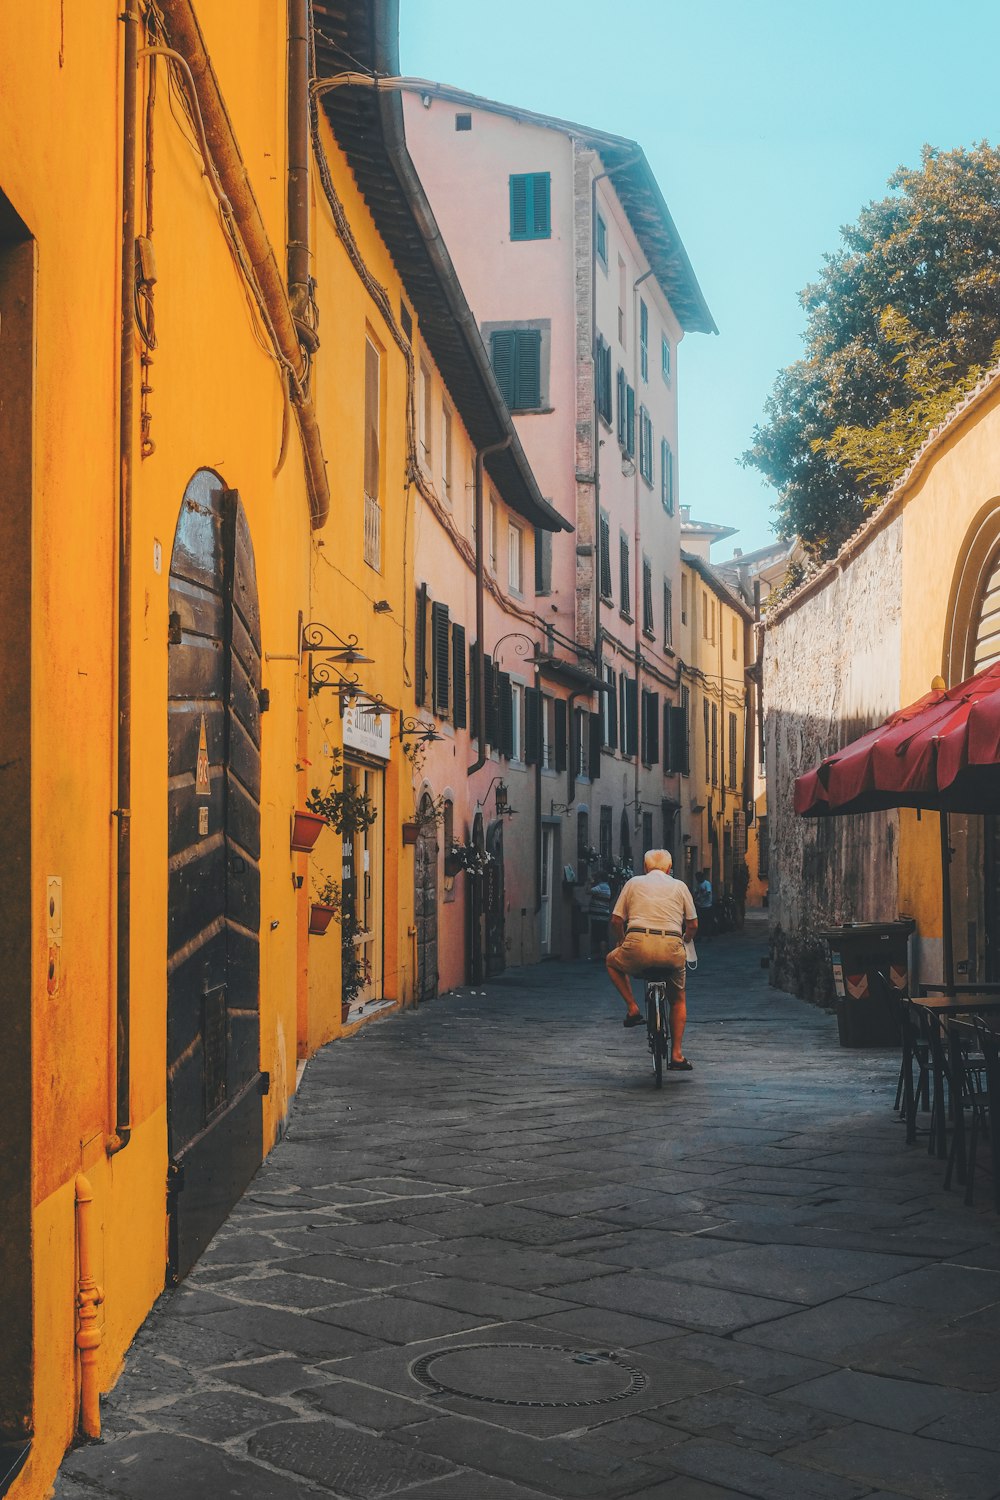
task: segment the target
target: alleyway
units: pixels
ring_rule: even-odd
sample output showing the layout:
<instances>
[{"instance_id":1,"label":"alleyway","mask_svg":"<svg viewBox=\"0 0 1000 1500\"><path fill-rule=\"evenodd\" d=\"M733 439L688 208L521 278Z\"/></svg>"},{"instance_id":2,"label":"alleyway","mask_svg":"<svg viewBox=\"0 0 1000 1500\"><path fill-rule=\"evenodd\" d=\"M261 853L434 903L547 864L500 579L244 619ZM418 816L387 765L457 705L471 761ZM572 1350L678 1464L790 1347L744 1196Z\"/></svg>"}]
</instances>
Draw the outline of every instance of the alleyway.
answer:
<instances>
[{"instance_id":1,"label":"alleyway","mask_svg":"<svg viewBox=\"0 0 1000 1500\"><path fill-rule=\"evenodd\" d=\"M687 1049L696 1071L668 1075L655 1093L642 1031L623 1031L620 1005L594 965L551 965L509 973L482 992L444 998L329 1047L309 1063L288 1133L181 1291L161 1299L128 1355L124 1374L105 1404L105 1443L69 1454L54 1489L57 1500L342 1497L346 1500L529 1500L543 1496L646 1500L854 1500L989 1500L1000 1493L1000 1231L981 1188L976 1211L941 1190L941 1170L920 1145L908 1152L892 1110L895 1056L839 1050L832 1018L767 986L760 938L727 936L706 947L692 993Z\"/></svg>"}]
</instances>

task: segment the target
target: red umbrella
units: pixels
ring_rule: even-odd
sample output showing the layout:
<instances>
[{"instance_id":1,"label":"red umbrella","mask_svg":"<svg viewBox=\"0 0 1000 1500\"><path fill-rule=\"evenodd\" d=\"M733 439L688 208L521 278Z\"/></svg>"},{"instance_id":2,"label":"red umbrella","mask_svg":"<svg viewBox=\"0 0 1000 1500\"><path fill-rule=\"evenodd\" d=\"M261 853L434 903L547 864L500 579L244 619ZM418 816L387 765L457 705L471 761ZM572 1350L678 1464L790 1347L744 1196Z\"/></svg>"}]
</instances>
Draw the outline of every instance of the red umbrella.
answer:
<instances>
[{"instance_id":1,"label":"red umbrella","mask_svg":"<svg viewBox=\"0 0 1000 1500\"><path fill-rule=\"evenodd\" d=\"M823 761L795 782L794 811L804 816L820 816L904 806L967 812L992 812L1000 808L1000 662L949 690L934 690Z\"/></svg>"}]
</instances>

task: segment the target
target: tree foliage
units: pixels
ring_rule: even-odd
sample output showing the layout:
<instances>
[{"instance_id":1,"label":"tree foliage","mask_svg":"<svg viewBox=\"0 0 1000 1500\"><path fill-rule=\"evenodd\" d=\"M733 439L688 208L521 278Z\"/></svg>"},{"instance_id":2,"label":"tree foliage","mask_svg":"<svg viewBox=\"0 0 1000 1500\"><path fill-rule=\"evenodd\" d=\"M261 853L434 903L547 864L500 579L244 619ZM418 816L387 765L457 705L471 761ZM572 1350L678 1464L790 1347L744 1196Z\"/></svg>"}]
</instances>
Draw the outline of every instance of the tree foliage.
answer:
<instances>
[{"instance_id":1,"label":"tree foliage","mask_svg":"<svg viewBox=\"0 0 1000 1500\"><path fill-rule=\"evenodd\" d=\"M780 493L775 509L782 536L798 535L814 557L830 556L901 475L927 434L1000 355L1000 152L984 142L974 148L943 152L925 146L920 169L899 168L889 180L889 196L864 208L855 224L842 229L842 248L825 258L822 274L799 297L807 315L805 357L780 372L743 462L759 470Z\"/></svg>"}]
</instances>

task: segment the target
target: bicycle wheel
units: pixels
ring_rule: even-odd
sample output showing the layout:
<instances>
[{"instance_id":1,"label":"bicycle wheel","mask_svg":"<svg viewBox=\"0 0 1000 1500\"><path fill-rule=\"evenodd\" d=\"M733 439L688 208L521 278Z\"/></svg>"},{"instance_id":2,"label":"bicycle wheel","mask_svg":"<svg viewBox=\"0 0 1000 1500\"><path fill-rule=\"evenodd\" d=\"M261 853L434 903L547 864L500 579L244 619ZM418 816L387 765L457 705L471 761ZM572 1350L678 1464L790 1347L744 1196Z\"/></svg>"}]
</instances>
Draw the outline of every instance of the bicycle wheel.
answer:
<instances>
[{"instance_id":1,"label":"bicycle wheel","mask_svg":"<svg viewBox=\"0 0 1000 1500\"><path fill-rule=\"evenodd\" d=\"M658 1089L662 1087L664 1043L662 1024L662 1012L660 1002L660 986L650 982L646 987L646 1006L648 1041L652 1055L655 1085Z\"/></svg>"}]
</instances>

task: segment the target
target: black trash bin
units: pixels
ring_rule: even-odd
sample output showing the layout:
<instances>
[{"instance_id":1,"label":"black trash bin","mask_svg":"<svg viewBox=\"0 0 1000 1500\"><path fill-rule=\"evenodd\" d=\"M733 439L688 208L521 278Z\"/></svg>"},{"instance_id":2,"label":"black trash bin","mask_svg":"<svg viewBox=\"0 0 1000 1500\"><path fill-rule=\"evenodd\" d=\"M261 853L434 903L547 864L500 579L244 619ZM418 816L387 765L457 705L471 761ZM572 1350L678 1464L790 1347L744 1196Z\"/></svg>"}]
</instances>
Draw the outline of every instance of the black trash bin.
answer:
<instances>
[{"instance_id":1,"label":"black trash bin","mask_svg":"<svg viewBox=\"0 0 1000 1500\"><path fill-rule=\"evenodd\" d=\"M909 993L908 956L908 939L917 926L913 919L905 917L893 922L847 924L819 932L829 945L835 990L840 1044L845 1047L897 1047L900 1041L898 997Z\"/></svg>"}]
</instances>

